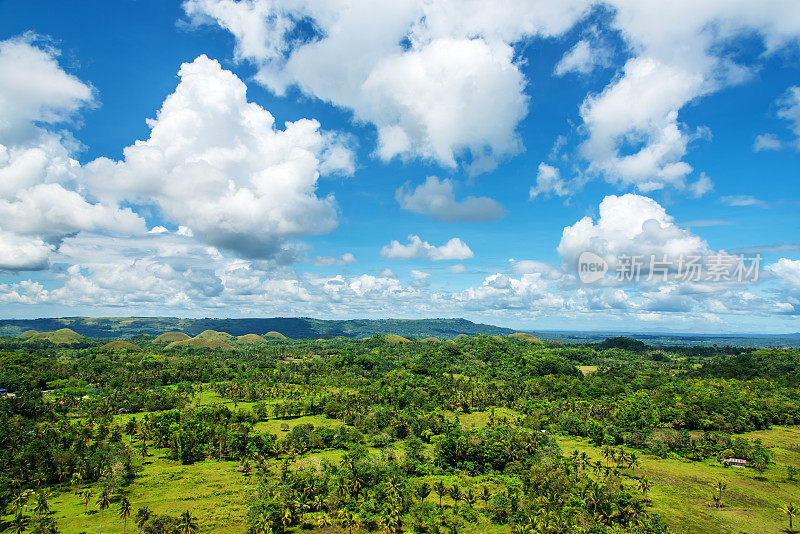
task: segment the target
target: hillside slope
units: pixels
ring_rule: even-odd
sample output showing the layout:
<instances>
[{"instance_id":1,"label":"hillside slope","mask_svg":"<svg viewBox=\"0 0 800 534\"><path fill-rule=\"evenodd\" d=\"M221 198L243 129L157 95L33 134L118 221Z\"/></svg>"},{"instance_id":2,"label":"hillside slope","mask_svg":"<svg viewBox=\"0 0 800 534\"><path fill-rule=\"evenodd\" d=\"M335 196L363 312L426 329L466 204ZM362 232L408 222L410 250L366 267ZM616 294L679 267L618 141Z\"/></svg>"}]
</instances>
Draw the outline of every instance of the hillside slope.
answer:
<instances>
[{"instance_id":1,"label":"hillside slope","mask_svg":"<svg viewBox=\"0 0 800 534\"><path fill-rule=\"evenodd\" d=\"M223 332L236 336L253 333L263 335L273 331L294 339L344 336L361 338L382 334L392 334L412 338L453 338L459 334L475 335L480 334L507 336L515 330L489 325L474 323L465 319L423 319L415 320L393 319L369 320L365 319L349 320L324 320L309 318L291 318L205 319L185 319L170 317L137 318L133 317L118 318L114 317L100 318L70 317L66 318L48 318L24 320L0 320L0 336L16 336L28 330L43 332L69 328L82 335L103 339L126 339L138 334L148 334L156 336L169 331L183 332L193 337L207 330Z\"/></svg>"}]
</instances>

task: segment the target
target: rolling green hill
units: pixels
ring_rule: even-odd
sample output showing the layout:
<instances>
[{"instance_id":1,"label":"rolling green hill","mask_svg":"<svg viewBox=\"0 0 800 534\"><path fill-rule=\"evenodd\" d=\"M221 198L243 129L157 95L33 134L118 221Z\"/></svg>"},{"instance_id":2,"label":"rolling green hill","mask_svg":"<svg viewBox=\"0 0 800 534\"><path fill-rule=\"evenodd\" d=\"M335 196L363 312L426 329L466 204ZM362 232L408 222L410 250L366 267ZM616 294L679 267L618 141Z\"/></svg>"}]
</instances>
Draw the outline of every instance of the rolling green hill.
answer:
<instances>
[{"instance_id":1,"label":"rolling green hill","mask_svg":"<svg viewBox=\"0 0 800 534\"><path fill-rule=\"evenodd\" d=\"M464 319L423 319L415 320L393 319L369 320L364 319L348 320L324 320L309 318L268 318L222 319L209 318L199 319L185 319L170 317L107 317L103 318L68 317L16 320L0 320L0 336L17 336L27 331L50 332L67 328L85 336L101 339L127 339L138 334L147 334L157 336L166 332L182 332L193 338L207 330L223 332L236 337L251 333L275 337L276 332L293 339L345 337L360 338L383 334L393 334L409 338L435 337L441 339L451 339L460 334L476 335L481 334L507 336L515 330L489 325L474 323Z\"/></svg>"}]
</instances>

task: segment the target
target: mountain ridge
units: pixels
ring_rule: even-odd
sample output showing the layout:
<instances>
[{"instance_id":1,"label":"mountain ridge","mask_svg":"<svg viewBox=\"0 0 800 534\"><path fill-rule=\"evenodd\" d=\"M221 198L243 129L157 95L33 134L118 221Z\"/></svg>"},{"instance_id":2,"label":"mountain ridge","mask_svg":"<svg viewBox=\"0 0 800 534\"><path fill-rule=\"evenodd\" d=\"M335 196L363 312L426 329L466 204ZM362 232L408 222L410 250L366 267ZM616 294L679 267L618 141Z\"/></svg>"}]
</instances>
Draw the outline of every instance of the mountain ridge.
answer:
<instances>
[{"instance_id":1,"label":"mountain ridge","mask_svg":"<svg viewBox=\"0 0 800 534\"><path fill-rule=\"evenodd\" d=\"M395 334L405 337L423 338L427 337L452 338L459 334L508 335L516 331L512 329L479 323L460 318L407 319L367 319L325 320L306 317L285 317L228 319L214 318L188 319L173 317L62 317L58 318L12 319L0 320L0 336L16 336L27 330L35 330L41 332L69 328L84 336L101 339L125 339L142 333L157 336L166 332L182 332L193 337L207 330L221 331L236 336L248 334L266 334L270 332L278 332L289 338L350 337L367 337L378 334Z\"/></svg>"}]
</instances>

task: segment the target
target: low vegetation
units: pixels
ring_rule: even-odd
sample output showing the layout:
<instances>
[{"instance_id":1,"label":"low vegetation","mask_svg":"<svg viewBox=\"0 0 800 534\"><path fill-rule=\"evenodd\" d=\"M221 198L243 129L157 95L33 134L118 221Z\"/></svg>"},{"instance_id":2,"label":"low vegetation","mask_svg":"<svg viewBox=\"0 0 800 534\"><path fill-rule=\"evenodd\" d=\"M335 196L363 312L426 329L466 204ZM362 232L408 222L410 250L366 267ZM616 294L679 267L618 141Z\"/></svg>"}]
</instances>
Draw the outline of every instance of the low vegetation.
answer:
<instances>
[{"instance_id":1,"label":"low vegetation","mask_svg":"<svg viewBox=\"0 0 800 534\"><path fill-rule=\"evenodd\" d=\"M210 532L528 532L551 533L780 532L796 514L800 460L800 352L788 349L652 347L623 337L585 345L544 342L521 335L458 336L453 339L380 335L361 340L345 338L302 340L255 334L234 336L209 329L196 335L138 335L120 343L83 337L65 344L60 336L5 337L0 340L0 432L0 529L16 532ZM747 469L730 466L747 461Z\"/></svg>"}]
</instances>

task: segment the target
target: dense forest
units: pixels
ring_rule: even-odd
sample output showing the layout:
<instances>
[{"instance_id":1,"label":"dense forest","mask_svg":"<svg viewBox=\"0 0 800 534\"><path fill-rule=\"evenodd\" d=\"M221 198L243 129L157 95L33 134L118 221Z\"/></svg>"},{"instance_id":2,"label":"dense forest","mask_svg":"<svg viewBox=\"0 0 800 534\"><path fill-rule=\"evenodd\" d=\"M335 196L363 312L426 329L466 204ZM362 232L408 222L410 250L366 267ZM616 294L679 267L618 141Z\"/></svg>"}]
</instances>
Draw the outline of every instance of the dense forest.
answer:
<instances>
[{"instance_id":1,"label":"dense forest","mask_svg":"<svg viewBox=\"0 0 800 534\"><path fill-rule=\"evenodd\" d=\"M194 467L233 464L242 478L240 532L334 531L431 532L514 532L657 533L680 530L663 518L640 464L643 457L726 466L732 457L749 463L748 471L766 480L777 464L773 449L747 433L800 424L800 351L727 347L653 347L624 337L582 346L540 341L532 336L461 336L446 341L378 335L360 340L345 338L302 340L205 332L192 339L178 333L159 337L143 334L112 342L68 334L6 337L0 347L0 531L58 532L70 518L53 512L51 502L65 495L83 503L77 512L91 527L110 532L109 518L145 533L190 532L209 524L190 499L181 514L160 514L133 499L137 480L156 465ZM708 508L725 508L725 482L720 480ZM781 483L794 484L797 468L787 464ZM583 452L562 447L562 443L586 443Z\"/></svg>"},{"instance_id":2,"label":"dense forest","mask_svg":"<svg viewBox=\"0 0 800 534\"><path fill-rule=\"evenodd\" d=\"M167 331L179 331L194 336L206 330L223 331L233 335L260 334L276 331L290 338L329 338L338 336L361 338L389 332L403 336L424 338L429 336L451 338L459 334L480 335L507 335L514 332L507 328L475 323L464 319L421 319L417 320L387 319L324 320L311 318L261 318L221 319L217 318L189 319L169 317L126 317L122 318L106 317L68 317L64 318L16 319L0 320L0 335L16 336L28 330L51 331L68 328L82 335L95 338L125 339L140 334L158 335Z\"/></svg>"}]
</instances>

